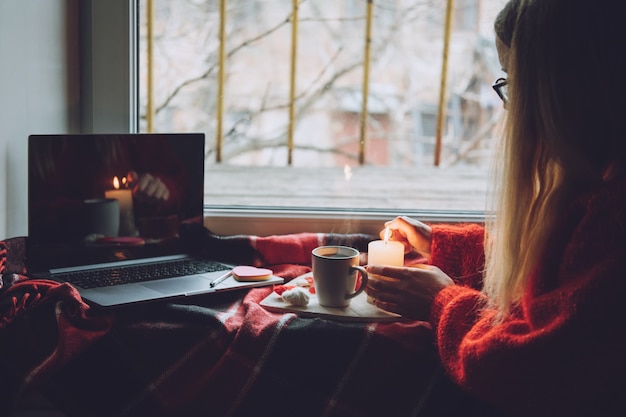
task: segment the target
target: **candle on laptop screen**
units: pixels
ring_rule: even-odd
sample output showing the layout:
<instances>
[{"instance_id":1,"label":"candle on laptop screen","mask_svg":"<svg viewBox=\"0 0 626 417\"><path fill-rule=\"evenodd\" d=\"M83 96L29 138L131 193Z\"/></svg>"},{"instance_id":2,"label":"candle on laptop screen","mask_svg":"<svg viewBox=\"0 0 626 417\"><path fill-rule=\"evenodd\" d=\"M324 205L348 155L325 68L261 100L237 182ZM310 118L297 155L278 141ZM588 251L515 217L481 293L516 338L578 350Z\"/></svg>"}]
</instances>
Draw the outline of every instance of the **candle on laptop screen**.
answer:
<instances>
[{"instance_id":1,"label":"candle on laptop screen","mask_svg":"<svg viewBox=\"0 0 626 417\"><path fill-rule=\"evenodd\" d=\"M132 236L136 234L136 230L134 220L132 191L129 189L120 189L120 181L116 175L113 180L113 189L105 191L105 198L114 199L118 200L120 208L120 215L119 236Z\"/></svg>"}]
</instances>

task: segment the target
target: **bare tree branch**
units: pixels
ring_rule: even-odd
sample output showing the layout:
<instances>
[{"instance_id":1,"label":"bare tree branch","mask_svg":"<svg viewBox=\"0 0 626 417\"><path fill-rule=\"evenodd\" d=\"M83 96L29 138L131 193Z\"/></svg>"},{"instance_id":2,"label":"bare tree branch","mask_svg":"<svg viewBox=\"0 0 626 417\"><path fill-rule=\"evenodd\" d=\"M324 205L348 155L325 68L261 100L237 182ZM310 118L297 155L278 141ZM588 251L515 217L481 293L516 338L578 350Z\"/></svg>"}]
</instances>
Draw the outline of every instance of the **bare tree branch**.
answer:
<instances>
[{"instance_id":1,"label":"bare tree branch","mask_svg":"<svg viewBox=\"0 0 626 417\"><path fill-rule=\"evenodd\" d=\"M218 65L217 59L210 67L205 72L200 75L184 81L180 84L167 96L162 104L156 107L155 112L157 113L167 107L170 103L184 88L206 79L215 71ZM291 21L292 15L290 15L273 27L258 35L243 42L231 50L226 55L228 59L239 51L246 47L255 43L261 40L280 29Z\"/></svg>"}]
</instances>

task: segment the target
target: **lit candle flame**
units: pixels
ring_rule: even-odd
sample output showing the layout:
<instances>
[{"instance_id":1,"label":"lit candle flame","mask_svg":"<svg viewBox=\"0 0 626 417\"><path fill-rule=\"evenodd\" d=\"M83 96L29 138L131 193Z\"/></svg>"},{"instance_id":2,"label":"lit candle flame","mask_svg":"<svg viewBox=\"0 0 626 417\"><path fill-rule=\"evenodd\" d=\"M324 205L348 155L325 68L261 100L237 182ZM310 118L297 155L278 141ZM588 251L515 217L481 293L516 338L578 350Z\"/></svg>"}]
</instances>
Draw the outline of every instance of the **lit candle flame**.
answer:
<instances>
[{"instance_id":1,"label":"lit candle flame","mask_svg":"<svg viewBox=\"0 0 626 417\"><path fill-rule=\"evenodd\" d=\"M384 241L386 244L389 240L392 234L392 230L388 227L386 227L384 233Z\"/></svg>"},{"instance_id":2,"label":"lit candle flame","mask_svg":"<svg viewBox=\"0 0 626 417\"><path fill-rule=\"evenodd\" d=\"M120 187L120 182L117 176L116 175L113 179L113 186L115 189L119 189Z\"/></svg>"}]
</instances>

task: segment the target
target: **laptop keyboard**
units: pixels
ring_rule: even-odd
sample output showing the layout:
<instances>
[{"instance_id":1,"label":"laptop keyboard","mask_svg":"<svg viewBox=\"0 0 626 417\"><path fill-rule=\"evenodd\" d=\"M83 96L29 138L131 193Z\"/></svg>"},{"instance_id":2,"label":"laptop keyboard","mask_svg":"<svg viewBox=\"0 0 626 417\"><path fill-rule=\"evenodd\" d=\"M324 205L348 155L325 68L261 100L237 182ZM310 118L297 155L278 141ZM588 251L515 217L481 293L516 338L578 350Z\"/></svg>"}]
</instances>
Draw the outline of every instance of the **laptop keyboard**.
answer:
<instances>
[{"instance_id":1,"label":"laptop keyboard","mask_svg":"<svg viewBox=\"0 0 626 417\"><path fill-rule=\"evenodd\" d=\"M81 271L58 274L58 277L70 283L85 289L149 281L179 276L213 272L228 269L225 265L212 261L187 260L170 261L159 263L107 268L87 271Z\"/></svg>"}]
</instances>

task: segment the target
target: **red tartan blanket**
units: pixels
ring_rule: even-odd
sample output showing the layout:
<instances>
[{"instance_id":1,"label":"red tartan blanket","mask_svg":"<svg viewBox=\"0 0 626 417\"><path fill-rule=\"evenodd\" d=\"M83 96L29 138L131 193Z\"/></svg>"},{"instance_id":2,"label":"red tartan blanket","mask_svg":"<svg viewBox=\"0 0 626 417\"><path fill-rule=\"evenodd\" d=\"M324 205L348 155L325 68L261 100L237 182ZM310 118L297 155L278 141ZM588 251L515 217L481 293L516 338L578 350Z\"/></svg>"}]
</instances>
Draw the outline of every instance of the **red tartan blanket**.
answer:
<instances>
[{"instance_id":1,"label":"red tartan blanket","mask_svg":"<svg viewBox=\"0 0 626 417\"><path fill-rule=\"evenodd\" d=\"M0 290L0 393L0 415L9 411L14 398L25 388L34 386L69 414L85 416L147 415L156 416L377 416L445 415L429 411L433 406L429 396L434 381L441 377L428 323L421 322L356 323L267 312L259 303L273 288L266 288L200 296L176 302L149 304L104 312L90 309L70 285L40 280L29 280L23 262L23 238L0 242L0 266L3 281ZM225 260L268 267L288 280L310 270L310 251L320 244L345 244L364 251L371 237L361 235L305 234L266 237L242 236L223 238L206 233L198 236L201 249L221 252Z\"/></svg>"}]
</instances>

